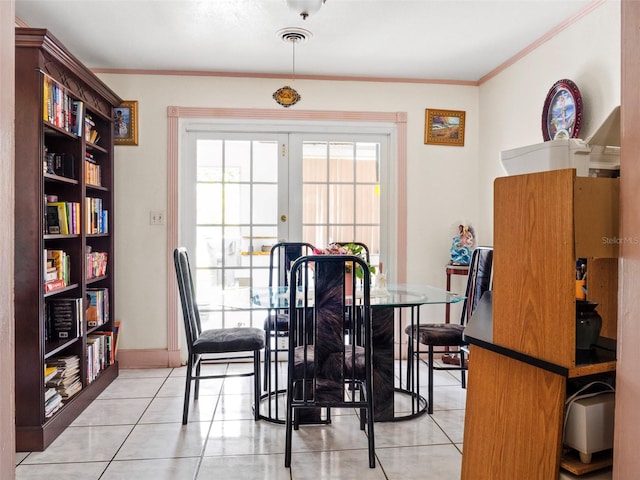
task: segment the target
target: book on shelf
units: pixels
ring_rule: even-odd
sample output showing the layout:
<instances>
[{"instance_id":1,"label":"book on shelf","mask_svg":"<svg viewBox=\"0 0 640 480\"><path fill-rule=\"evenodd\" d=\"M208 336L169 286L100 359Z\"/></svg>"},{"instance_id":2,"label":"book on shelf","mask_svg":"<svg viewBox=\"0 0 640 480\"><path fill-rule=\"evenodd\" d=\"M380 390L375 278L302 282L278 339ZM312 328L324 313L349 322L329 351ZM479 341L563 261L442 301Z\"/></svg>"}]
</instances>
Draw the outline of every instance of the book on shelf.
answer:
<instances>
[{"instance_id":1,"label":"book on shelf","mask_svg":"<svg viewBox=\"0 0 640 480\"><path fill-rule=\"evenodd\" d=\"M82 136L84 128L84 103L79 100L72 100L72 133L78 136Z\"/></svg>"},{"instance_id":2,"label":"book on shelf","mask_svg":"<svg viewBox=\"0 0 640 480\"><path fill-rule=\"evenodd\" d=\"M85 315L88 327L94 327L102 325L109 321L109 300L108 289L104 288L88 288L86 293L87 297L87 303Z\"/></svg>"},{"instance_id":3,"label":"book on shelf","mask_svg":"<svg viewBox=\"0 0 640 480\"><path fill-rule=\"evenodd\" d=\"M58 391L54 389L55 393L48 399L45 402L44 409L45 407L45 418L49 418L62 407L63 403L63 398Z\"/></svg>"},{"instance_id":4,"label":"book on shelf","mask_svg":"<svg viewBox=\"0 0 640 480\"><path fill-rule=\"evenodd\" d=\"M95 125L95 123L90 115L86 114L85 117L85 126L84 133L85 141L89 142L91 141L92 131L94 131Z\"/></svg>"},{"instance_id":5,"label":"book on shelf","mask_svg":"<svg viewBox=\"0 0 640 480\"><path fill-rule=\"evenodd\" d=\"M69 202L57 201L47 203L47 233L57 233L65 235L75 235L80 234L80 204L77 202ZM53 209L57 209L57 212Z\"/></svg>"},{"instance_id":6,"label":"book on shelf","mask_svg":"<svg viewBox=\"0 0 640 480\"><path fill-rule=\"evenodd\" d=\"M56 280L49 281L44 283L44 289L45 293L48 293L66 287L64 280L60 279Z\"/></svg>"},{"instance_id":7,"label":"book on shelf","mask_svg":"<svg viewBox=\"0 0 640 480\"><path fill-rule=\"evenodd\" d=\"M97 331L92 334L95 335L100 335L104 337L106 364L110 365L115 362L115 353L114 332L108 331Z\"/></svg>"},{"instance_id":8,"label":"book on shelf","mask_svg":"<svg viewBox=\"0 0 640 480\"><path fill-rule=\"evenodd\" d=\"M54 167L55 153L52 153L48 152L48 148L45 146L43 165L43 169L44 173L51 174L55 174L54 169Z\"/></svg>"},{"instance_id":9,"label":"book on shelf","mask_svg":"<svg viewBox=\"0 0 640 480\"><path fill-rule=\"evenodd\" d=\"M47 219L49 216L49 207L53 208L57 208L58 229L60 234L67 235L69 234L69 228L67 210L67 202L49 202L47 205Z\"/></svg>"},{"instance_id":10,"label":"book on shelf","mask_svg":"<svg viewBox=\"0 0 640 480\"><path fill-rule=\"evenodd\" d=\"M56 366L45 366L44 373L44 382L45 384L53 378L57 374L58 370Z\"/></svg>"},{"instance_id":11,"label":"book on shelf","mask_svg":"<svg viewBox=\"0 0 640 480\"><path fill-rule=\"evenodd\" d=\"M55 340L63 340L76 338L82 335L83 327L83 303L81 298L56 298L50 300L46 303L47 309L47 324L50 330L50 337Z\"/></svg>"},{"instance_id":12,"label":"book on shelf","mask_svg":"<svg viewBox=\"0 0 640 480\"><path fill-rule=\"evenodd\" d=\"M110 353L111 345L110 347L111 336L100 334L97 333L87 336L86 343L86 377L87 383L91 383L99 376L100 372L110 364L111 352Z\"/></svg>"},{"instance_id":13,"label":"book on shelf","mask_svg":"<svg viewBox=\"0 0 640 480\"><path fill-rule=\"evenodd\" d=\"M73 116L74 102L76 102L69 94L65 88L49 77L43 76L43 119L57 127L72 133L76 131L75 122Z\"/></svg>"},{"instance_id":14,"label":"book on shelf","mask_svg":"<svg viewBox=\"0 0 640 480\"><path fill-rule=\"evenodd\" d=\"M68 153L63 153L47 152L46 156L47 168L47 172L70 179L75 179L75 159L73 155Z\"/></svg>"},{"instance_id":15,"label":"book on shelf","mask_svg":"<svg viewBox=\"0 0 640 480\"><path fill-rule=\"evenodd\" d=\"M57 370L57 375L46 383L47 388L54 388L63 401L65 401L82 389L80 365L80 357L76 355L68 355L66 356L53 357L47 360L47 366L55 366Z\"/></svg>"},{"instance_id":16,"label":"book on shelf","mask_svg":"<svg viewBox=\"0 0 640 480\"><path fill-rule=\"evenodd\" d=\"M103 209L103 202L101 198L87 197L85 199L85 211L86 231L90 234L99 234L108 233L108 218L107 211Z\"/></svg>"},{"instance_id":17,"label":"book on shelf","mask_svg":"<svg viewBox=\"0 0 640 480\"><path fill-rule=\"evenodd\" d=\"M86 278L91 279L103 276L105 276L107 271L107 260L108 254L105 252L87 252L86 255Z\"/></svg>"},{"instance_id":18,"label":"book on shelf","mask_svg":"<svg viewBox=\"0 0 640 480\"><path fill-rule=\"evenodd\" d=\"M46 233L51 234L61 234L61 228L59 214L59 209L57 205L47 204L46 209Z\"/></svg>"},{"instance_id":19,"label":"book on shelf","mask_svg":"<svg viewBox=\"0 0 640 480\"><path fill-rule=\"evenodd\" d=\"M55 388L51 387L47 387L45 390L45 403L54 396L57 392L57 391Z\"/></svg>"},{"instance_id":20,"label":"book on shelf","mask_svg":"<svg viewBox=\"0 0 640 480\"><path fill-rule=\"evenodd\" d=\"M89 138L90 143L95 144L97 144L100 138L100 137L97 130L96 129L92 129L90 135L90 140Z\"/></svg>"},{"instance_id":21,"label":"book on shelf","mask_svg":"<svg viewBox=\"0 0 640 480\"><path fill-rule=\"evenodd\" d=\"M44 249L44 257L51 261L57 272L57 279L63 281L63 286L69 285L70 275L70 258L65 251L56 249ZM45 288L45 291L51 291L53 288ZM61 288L53 285L54 288Z\"/></svg>"},{"instance_id":22,"label":"book on shelf","mask_svg":"<svg viewBox=\"0 0 640 480\"><path fill-rule=\"evenodd\" d=\"M45 273L45 283L51 282L57 280L58 278L58 273L56 269L55 268L49 268Z\"/></svg>"},{"instance_id":23,"label":"book on shelf","mask_svg":"<svg viewBox=\"0 0 640 480\"><path fill-rule=\"evenodd\" d=\"M101 168L99 164L95 161L93 156L90 152L86 152L85 157L85 183L96 186L101 186Z\"/></svg>"}]
</instances>

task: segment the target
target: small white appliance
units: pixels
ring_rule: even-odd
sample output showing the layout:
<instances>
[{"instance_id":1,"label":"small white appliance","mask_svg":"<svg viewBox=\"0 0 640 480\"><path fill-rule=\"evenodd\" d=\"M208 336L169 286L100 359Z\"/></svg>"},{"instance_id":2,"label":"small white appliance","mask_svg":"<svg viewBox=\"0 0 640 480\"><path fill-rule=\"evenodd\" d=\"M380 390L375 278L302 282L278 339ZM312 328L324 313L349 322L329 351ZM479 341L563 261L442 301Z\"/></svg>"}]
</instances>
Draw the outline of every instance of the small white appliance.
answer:
<instances>
[{"instance_id":1,"label":"small white appliance","mask_svg":"<svg viewBox=\"0 0 640 480\"><path fill-rule=\"evenodd\" d=\"M567 406L568 410L565 426L564 441L565 445L578 451L582 463L590 463L593 453L613 448L615 394L609 391L587 396L583 398L578 397Z\"/></svg>"},{"instance_id":2,"label":"small white appliance","mask_svg":"<svg viewBox=\"0 0 640 480\"><path fill-rule=\"evenodd\" d=\"M503 151L499 154L501 162L508 175L514 175L569 168L576 168L578 176L602 176L613 177L618 176L620 165L620 107L618 106L610 114L594 135L586 140L578 139L565 139L553 140L533 145Z\"/></svg>"}]
</instances>

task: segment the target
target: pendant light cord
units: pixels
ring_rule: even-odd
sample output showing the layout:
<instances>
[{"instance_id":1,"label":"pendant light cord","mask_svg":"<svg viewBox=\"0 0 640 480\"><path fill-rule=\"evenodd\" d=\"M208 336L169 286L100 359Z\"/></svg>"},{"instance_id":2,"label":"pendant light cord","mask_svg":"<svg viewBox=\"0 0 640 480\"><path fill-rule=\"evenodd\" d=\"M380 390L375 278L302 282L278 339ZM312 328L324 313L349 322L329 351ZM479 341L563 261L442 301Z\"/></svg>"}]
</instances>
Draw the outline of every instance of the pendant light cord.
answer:
<instances>
[{"instance_id":1,"label":"pendant light cord","mask_svg":"<svg viewBox=\"0 0 640 480\"><path fill-rule=\"evenodd\" d=\"M292 42L292 81L295 81L295 46L297 42L297 39L293 37Z\"/></svg>"}]
</instances>

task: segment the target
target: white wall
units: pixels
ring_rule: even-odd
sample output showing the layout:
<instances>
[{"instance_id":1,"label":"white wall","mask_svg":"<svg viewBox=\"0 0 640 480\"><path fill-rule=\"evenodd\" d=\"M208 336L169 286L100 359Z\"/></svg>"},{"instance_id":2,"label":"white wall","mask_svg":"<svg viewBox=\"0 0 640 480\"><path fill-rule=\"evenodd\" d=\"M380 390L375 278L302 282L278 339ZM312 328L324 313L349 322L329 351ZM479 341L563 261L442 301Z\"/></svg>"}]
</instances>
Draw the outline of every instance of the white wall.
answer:
<instances>
[{"instance_id":1,"label":"white wall","mask_svg":"<svg viewBox=\"0 0 640 480\"><path fill-rule=\"evenodd\" d=\"M116 300L116 317L123 322L120 349L162 349L167 347L166 275L173 275L173 268L167 262L166 228L149 225L149 210L166 210L167 134L167 106L280 109L270 95L287 81L273 79L247 79L215 77L100 74L101 78L123 98L139 102L139 146L122 146L116 147ZM469 86L296 80L294 86L302 96L301 102L291 109L387 112L407 111L408 226L408 281L428 283L445 287L444 266L448 260L450 239L459 221L476 222L476 209L478 166L478 88ZM424 108L442 108L466 111L466 138L464 148L424 145Z\"/></svg>"},{"instance_id":2,"label":"white wall","mask_svg":"<svg viewBox=\"0 0 640 480\"><path fill-rule=\"evenodd\" d=\"M482 231L491 234L493 227L493 181L496 177L505 175L499 160L500 151L542 142L541 118L544 102L549 90L556 81L566 78L573 80L580 89L583 102L583 122L580 137L584 139L592 135L615 107L620 104L620 71L621 67L620 4L619 0L608 0L578 21L510 67L480 86L480 145L479 154L480 172L478 189L480 207L479 224Z\"/></svg>"}]
</instances>

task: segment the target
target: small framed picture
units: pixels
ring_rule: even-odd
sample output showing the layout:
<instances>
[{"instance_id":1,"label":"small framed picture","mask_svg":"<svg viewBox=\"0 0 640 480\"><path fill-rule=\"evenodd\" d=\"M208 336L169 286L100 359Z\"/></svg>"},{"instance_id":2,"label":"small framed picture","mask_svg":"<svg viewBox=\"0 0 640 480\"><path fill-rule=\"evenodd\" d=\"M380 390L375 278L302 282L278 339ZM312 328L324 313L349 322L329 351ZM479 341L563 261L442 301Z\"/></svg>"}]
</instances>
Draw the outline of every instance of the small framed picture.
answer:
<instances>
[{"instance_id":1,"label":"small framed picture","mask_svg":"<svg viewBox=\"0 0 640 480\"><path fill-rule=\"evenodd\" d=\"M138 101L123 101L119 106L114 109L114 141L115 145L138 145Z\"/></svg>"},{"instance_id":2,"label":"small framed picture","mask_svg":"<svg viewBox=\"0 0 640 480\"><path fill-rule=\"evenodd\" d=\"M464 146L465 126L465 111L432 109L426 109L425 114L425 144L459 146Z\"/></svg>"}]
</instances>

